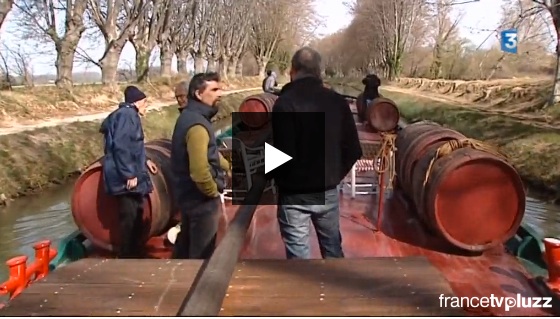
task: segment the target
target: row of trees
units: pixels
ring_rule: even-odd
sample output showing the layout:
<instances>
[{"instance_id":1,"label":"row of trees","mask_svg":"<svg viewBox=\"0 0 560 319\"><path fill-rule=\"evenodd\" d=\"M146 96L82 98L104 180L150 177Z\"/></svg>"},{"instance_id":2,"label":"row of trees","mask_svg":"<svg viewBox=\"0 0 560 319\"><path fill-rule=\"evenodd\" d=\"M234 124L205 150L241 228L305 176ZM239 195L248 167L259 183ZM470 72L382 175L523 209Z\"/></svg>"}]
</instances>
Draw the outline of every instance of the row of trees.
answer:
<instances>
[{"instance_id":1,"label":"row of trees","mask_svg":"<svg viewBox=\"0 0 560 319\"><path fill-rule=\"evenodd\" d=\"M453 15L452 9L460 8L455 0L358 0L351 7L354 17L349 27L335 34L320 40L316 44L325 55L326 65L331 73L347 74L357 70L374 70L389 78L404 76L452 79L456 78L489 79L499 76L508 77L522 73L541 73L552 70L553 57L550 52L551 44L555 41L551 19L538 10L542 6L531 0L506 0L502 9L502 17L498 27L486 42L494 40L500 30L514 28L518 29L519 54L515 55L501 52L498 42L490 49L482 49L483 43L473 43L459 34L459 24L463 15Z\"/></svg>"},{"instance_id":2,"label":"row of trees","mask_svg":"<svg viewBox=\"0 0 560 319\"><path fill-rule=\"evenodd\" d=\"M329 75L348 76L356 73L375 72L389 79L393 79L400 76L421 77L436 79L482 79L487 80L499 77L555 75L556 88L551 96L550 104L560 102L560 83L558 74L560 55L560 48L557 41L560 30L560 0L505 0L502 9L502 17L496 30L483 30L492 32L486 42L497 39L500 30L518 28L518 55L504 53L500 49L498 40L491 49L483 48L484 43L473 43L459 35L459 26L462 16L453 14L452 8L460 9L459 5L478 0L356 0L350 5L353 16L352 22L346 29L318 41L314 45L324 54L326 71Z\"/></svg>"},{"instance_id":3,"label":"row of trees","mask_svg":"<svg viewBox=\"0 0 560 319\"><path fill-rule=\"evenodd\" d=\"M308 41L318 23L311 0L141 0L0 0L0 27L8 13L17 15L17 23L24 34L24 38L53 43L56 50L56 85L61 88L70 89L73 84L72 76L73 66L76 61L85 61L100 67L103 84L116 84L118 63L124 47L129 41L136 51L135 69L137 82L146 81L150 75L150 57L157 47L161 66L157 76L171 77L173 56L177 61L178 73L187 73L187 58L194 60L195 73L207 70L218 71L226 78L241 75L243 57L252 56L256 62L259 75L264 75L266 66L272 61L280 69L285 66L294 47ZM95 58L77 45L83 39L103 38L104 52L100 58Z\"/></svg>"}]
</instances>

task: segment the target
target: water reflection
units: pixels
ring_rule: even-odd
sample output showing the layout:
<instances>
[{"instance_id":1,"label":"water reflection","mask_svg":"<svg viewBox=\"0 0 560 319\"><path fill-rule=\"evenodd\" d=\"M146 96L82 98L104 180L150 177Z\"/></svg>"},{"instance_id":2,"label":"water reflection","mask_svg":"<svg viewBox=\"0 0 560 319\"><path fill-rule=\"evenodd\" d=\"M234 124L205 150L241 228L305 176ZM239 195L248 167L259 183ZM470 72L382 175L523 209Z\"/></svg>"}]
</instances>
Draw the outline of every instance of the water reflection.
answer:
<instances>
[{"instance_id":1,"label":"water reflection","mask_svg":"<svg viewBox=\"0 0 560 319\"><path fill-rule=\"evenodd\" d=\"M531 226L540 235L546 237L560 237L560 206L545 202L531 197L527 197L526 206L526 211L523 222Z\"/></svg>"},{"instance_id":2,"label":"water reflection","mask_svg":"<svg viewBox=\"0 0 560 319\"><path fill-rule=\"evenodd\" d=\"M0 210L0 261L2 264L0 267L0 278L6 278L7 274L7 269L4 265L4 261L12 257L19 255L25 255L32 257L34 253L32 246L35 242L47 239L51 240L55 246L56 244L67 235L76 229L73 219L70 213L70 207L69 200L70 192L73 186L72 180L68 184L45 191L38 195L29 196L12 202L9 206Z\"/></svg>"}]
</instances>

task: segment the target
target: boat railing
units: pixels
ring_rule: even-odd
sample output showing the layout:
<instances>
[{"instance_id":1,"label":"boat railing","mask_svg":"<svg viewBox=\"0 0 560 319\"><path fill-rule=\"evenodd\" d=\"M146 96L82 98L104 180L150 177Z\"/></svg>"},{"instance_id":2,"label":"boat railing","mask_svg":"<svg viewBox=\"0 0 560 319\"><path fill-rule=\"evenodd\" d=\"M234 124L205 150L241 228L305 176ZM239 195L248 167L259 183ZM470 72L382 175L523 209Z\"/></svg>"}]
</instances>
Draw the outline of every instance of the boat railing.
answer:
<instances>
[{"instance_id":1,"label":"boat railing","mask_svg":"<svg viewBox=\"0 0 560 319\"><path fill-rule=\"evenodd\" d=\"M6 263L9 269L9 276L8 280L0 285L0 295L9 295L10 299L11 300L17 296L34 281L41 279L48 275L50 269L49 264L57 255L57 250L52 248L51 247L51 241L45 240L35 244L33 247L35 251L35 260L28 265L28 257L24 255L15 257L8 260Z\"/></svg>"},{"instance_id":2,"label":"boat railing","mask_svg":"<svg viewBox=\"0 0 560 319\"><path fill-rule=\"evenodd\" d=\"M200 271L195 279L178 312L178 316L216 316L220 311L223 298L227 291L230 280L234 272L236 266L250 225L264 191L267 182L263 174L254 176L252 186L228 227L226 233L210 258L204 261Z\"/></svg>"}]
</instances>

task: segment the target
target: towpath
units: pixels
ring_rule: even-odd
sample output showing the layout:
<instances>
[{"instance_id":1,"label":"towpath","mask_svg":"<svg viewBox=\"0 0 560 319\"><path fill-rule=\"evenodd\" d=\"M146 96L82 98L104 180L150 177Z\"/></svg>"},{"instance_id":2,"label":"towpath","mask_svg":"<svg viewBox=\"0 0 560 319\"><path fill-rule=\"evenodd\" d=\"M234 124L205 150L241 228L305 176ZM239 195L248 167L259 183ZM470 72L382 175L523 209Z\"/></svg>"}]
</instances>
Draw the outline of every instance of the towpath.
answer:
<instances>
[{"instance_id":1,"label":"towpath","mask_svg":"<svg viewBox=\"0 0 560 319\"><path fill-rule=\"evenodd\" d=\"M26 131L30 131L41 128L50 127L78 122L98 121L103 119L109 115L111 111L85 115L62 118L53 118L37 123L25 125L17 125L7 128L0 128L0 136L18 133ZM156 102L151 105L148 110L149 112L159 110L172 104L172 102ZM257 90L261 88L245 88L247 89L230 90L225 92L225 95Z\"/></svg>"}]
</instances>

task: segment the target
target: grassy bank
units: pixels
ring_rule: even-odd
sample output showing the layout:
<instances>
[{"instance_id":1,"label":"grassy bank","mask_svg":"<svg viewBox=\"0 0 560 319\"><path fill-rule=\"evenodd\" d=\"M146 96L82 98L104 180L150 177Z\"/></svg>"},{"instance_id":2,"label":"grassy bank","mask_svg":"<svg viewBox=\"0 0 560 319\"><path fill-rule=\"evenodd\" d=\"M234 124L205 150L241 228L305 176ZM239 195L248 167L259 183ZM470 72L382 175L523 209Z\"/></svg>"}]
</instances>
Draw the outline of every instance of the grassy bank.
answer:
<instances>
[{"instance_id":1,"label":"grassy bank","mask_svg":"<svg viewBox=\"0 0 560 319\"><path fill-rule=\"evenodd\" d=\"M99 113L113 109L118 102L122 100L123 89L129 84L121 84L116 87L109 87L101 85L85 85L75 86L71 92L60 90L52 86L44 86L27 89L16 89L12 91L0 91L0 127L12 127L19 124L27 124L42 121L48 118L59 118ZM175 78L142 84L135 84L147 94L150 104L174 103L174 85L185 79ZM256 87L260 87L262 79L255 77L235 78L224 82L224 89L229 90Z\"/></svg>"},{"instance_id":2,"label":"grassy bank","mask_svg":"<svg viewBox=\"0 0 560 319\"><path fill-rule=\"evenodd\" d=\"M544 127L541 120L533 121L506 113L496 112L496 108L486 107L482 108L459 103L455 103L437 100L420 95L416 95L412 92L403 93L387 90L381 90L383 95L394 100L397 104L404 118L412 122L420 120L431 120L458 131L469 137L485 141L498 147L509 156L510 161L515 167L528 186L539 194L549 199L560 199L560 147L560 129L552 127ZM343 85L347 94L356 94L364 87L358 82L336 81L338 85Z\"/></svg>"},{"instance_id":3,"label":"grassy bank","mask_svg":"<svg viewBox=\"0 0 560 319\"><path fill-rule=\"evenodd\" d=\"M66 125L39 129L10 135L0 136L0 194L8 198L12 198L39 191L49 185L62 182L68 177L79 172L103 154L102 135L98 132L100 124L99 120L94 122L78 122ZM171 106L158 111L150 112L143 120L144 129L147 140L162 138L170 138L178 113L176 106ZM238 108L241 101L247 96L256 92L245 92L224 96L216 119L226 117Z\"/></svg>"}]
</instances>

